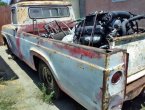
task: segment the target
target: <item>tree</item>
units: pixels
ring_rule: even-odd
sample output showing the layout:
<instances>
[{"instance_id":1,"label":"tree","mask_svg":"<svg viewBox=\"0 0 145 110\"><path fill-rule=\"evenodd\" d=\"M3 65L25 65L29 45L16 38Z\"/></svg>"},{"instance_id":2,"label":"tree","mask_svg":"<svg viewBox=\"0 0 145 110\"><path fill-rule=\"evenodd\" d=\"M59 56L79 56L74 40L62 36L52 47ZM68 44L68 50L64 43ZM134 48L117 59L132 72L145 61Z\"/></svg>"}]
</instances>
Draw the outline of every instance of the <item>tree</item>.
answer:
<instances>
[{"instance_id":1,"label":"tree","mask_svg":"<svg viewBox=\"0 0 145 110\"><path fill-rule=\"evenodd\" d=\"M7 3L2 1L3 0L0 0L0 6L7 6L8 4Z\"/></svg>"}]
</instances>

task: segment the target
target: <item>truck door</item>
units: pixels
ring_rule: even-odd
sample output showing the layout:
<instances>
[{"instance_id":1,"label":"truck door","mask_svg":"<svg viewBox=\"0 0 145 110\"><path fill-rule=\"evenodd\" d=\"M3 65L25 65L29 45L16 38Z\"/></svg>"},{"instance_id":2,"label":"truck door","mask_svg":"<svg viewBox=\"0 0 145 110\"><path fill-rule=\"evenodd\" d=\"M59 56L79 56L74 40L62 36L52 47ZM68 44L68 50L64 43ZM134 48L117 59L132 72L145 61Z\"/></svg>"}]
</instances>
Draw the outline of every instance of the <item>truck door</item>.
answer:
<instances>
[{"instance_id":1,"label":"truck door","mask_svg":"<svg viewBox=\"0 0 145 110\"><path fill-rule=\"evenodd\" d=\"M8 31L6 32L10 34L7 35L7 39L11 50L14 54L17 52L16 37L15 39L17 31L17 25L16 27L17 22L16 11L16 7L12 7L11 12L11 25L9 25L9 28L5 31Z\"/></svg>"},{"instance_id":2,"label":"truck door","mask_svg":"<svg viewBox=\"0 0 145 110\"><path fill-rule=\"evenodd\" d=\"M12 43L12 47L13 53L17 55L17 56L21 58L22 56L20 48L20 30L18 28L18 23L17 12L17 8L16 7L12 7L11 11L11 15L12 29L11 27L12 31L12 35L13 37L11 39Z\"/></svg>"}]
</instances>

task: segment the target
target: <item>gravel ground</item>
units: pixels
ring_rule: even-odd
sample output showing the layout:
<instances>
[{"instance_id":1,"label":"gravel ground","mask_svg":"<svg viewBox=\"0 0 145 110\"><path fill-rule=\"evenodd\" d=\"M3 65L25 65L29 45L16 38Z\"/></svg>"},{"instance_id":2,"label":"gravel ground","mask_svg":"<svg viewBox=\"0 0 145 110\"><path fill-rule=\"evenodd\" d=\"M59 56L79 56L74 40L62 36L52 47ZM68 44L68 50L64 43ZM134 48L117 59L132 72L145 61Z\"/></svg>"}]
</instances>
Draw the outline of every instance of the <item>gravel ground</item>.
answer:
<instances>
[{"instance_id":1,"label":"gravel ground","mask_svg":"<svg viewBox=\"0 0 145 110\"><path fill-rule=\"evenodd\" d=\"M36 72L31 69L24 63L18 59L17 58L14 60L9 58L8 54L6 52L6 47L2 46L0 48L0 78L3 74L6 81L7 79L8 81L6 84L2 85L0 83L0 92L1 90L0 98L0 103L6 101L1 99L5 99L5 95L4 95L5 93L7 97L10 97L15 100L10 100L9 105L13 104L13 106L11 106L17 110L77 110L76 105L77 105L75 101L67 96L66 96L59 100L55 101L53 105L48 104L42 101L41 94L42 96L42 91L40 91L39 84L40 83L37 72ZM124 105L123 110L141 110L141 105L145 105L145 97L143 98L141 94L140 96L131 101L125 102ZM1 108L1 103L0 106L0 110L13 110L12 108L6 109Z\"/></svg>"}]
</instances>

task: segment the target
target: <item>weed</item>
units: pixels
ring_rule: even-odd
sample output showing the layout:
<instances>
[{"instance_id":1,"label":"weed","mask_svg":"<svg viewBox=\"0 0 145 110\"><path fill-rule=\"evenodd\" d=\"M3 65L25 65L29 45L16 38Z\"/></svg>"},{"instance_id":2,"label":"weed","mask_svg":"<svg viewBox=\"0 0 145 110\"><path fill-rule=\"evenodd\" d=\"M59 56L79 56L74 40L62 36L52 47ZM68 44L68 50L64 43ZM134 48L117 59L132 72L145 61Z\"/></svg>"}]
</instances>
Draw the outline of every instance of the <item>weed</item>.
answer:
<instances>
[{"instance_id":1,"label":"weed","mask_svg":"<svg viewBox=\"0 0 145 110\"><path fill-rule=\"evenodd\" d=\"M0 99L0 110L14 110L16 109L12 106L16 104L16 100L15 102L14 98L12 98L10 94L6 93L8 91L4 91L6 90L4 89L1 90ZM0 85L8 86L7 85L7 84L1 77L0 81Z\"/></svg>"},{"instance_id":2,"label":"weed","mask_svg":"<svg viewBox=\"0 0 145 110\"><path fill-rule=\"evenodd\" d=\"M6 85L6 83L3 78L0 78L0 85Z\"/></svg>"},{"instance_id":3,"label":"weed","mask_svg":"<svg viewBox=\"0 0 145 110\"><path fill-rule=\"evenodd\" d=\"M7 98L2 97L2 99L0 96L0 110L14 110L16 109L12 106L16 104L16 102L10 98L6 97Z\"/></svg>"},{"instance_id":4,"label":"weed","mask_svg":"<svg viewBox=\"0 0 145 110\"><path fill-rule=\"evenodd\" d=\"M53 101L54 91L49 93L48 92L46 87L45 84L40 84L40 87L42 92L41 99L45 102L50 103L48 104L52 104Z\"/></svg>"},{"instance_id":5,"label":"weed","mask_svg":"<svg viewBox=\"0 0 145 110\"><path fill-rule=\"evenodd\" d=\"M145 110L145 106L143 105L141 105L142 109L140 110Z\"/></svg>"}]
</instances>

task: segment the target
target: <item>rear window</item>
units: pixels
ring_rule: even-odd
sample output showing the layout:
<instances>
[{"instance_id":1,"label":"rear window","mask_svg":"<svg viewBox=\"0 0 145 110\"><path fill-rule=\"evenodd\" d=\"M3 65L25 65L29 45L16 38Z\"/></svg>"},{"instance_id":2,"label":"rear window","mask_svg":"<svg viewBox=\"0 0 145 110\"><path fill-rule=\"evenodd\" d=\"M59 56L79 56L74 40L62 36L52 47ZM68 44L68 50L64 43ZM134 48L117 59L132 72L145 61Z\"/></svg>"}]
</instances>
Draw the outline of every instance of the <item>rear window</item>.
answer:
<instances>
[{"instance_id":1,"label":"rear window","mask_svg":"<svg viewBox=\"0 0 145 110\"><path fill-rule=\"evenodd\" d=\"M61 17L59 18L64 17L69 17L70 16L69 9L69 8L64 6L62 7L33 7L29 8L29 14L30 18L38 18L39 19L40 18L42 19L45 18L43 19L48 18L54 18L59 17L57 18Z\"/></svg>"}]
</instances>

